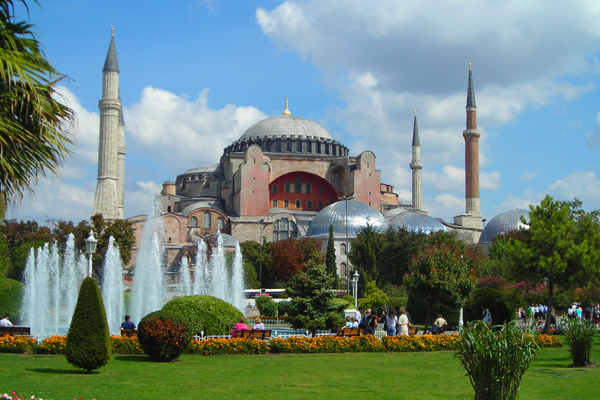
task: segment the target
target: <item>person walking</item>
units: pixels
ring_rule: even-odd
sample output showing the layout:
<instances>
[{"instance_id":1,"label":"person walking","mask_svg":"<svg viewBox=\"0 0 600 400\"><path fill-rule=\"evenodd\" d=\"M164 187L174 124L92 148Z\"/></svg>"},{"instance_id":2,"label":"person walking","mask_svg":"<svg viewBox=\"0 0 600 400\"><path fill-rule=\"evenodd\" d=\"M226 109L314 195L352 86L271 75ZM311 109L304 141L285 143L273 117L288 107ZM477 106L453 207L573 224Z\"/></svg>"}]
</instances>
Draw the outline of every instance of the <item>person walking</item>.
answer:
<instances>
[{"instance_id":1,"label":"person walking","mask_svg":"<svg viewBox=\"0 0 600 400\"><path fill-rule=\"evenodd\" d=\"M408 335L409 333L409 329L408 329L411 325L406 314L406 310L403 306L401 309L400 307L400 316L398 317L397 324L397 335Z\"/></svg>"},{"instance_id":2,"label":"person walking","mask_svg":"<svg viewBox=\"0 0 600 400\"><path fill-rule=\"evenodd\" d=\"M395 314L394 310L392 309L386 317L386 323L385 321L386 326L386 330L387 336L395 336L396 334L396 328L398 319Z\"/></svg>"}]
</instances>

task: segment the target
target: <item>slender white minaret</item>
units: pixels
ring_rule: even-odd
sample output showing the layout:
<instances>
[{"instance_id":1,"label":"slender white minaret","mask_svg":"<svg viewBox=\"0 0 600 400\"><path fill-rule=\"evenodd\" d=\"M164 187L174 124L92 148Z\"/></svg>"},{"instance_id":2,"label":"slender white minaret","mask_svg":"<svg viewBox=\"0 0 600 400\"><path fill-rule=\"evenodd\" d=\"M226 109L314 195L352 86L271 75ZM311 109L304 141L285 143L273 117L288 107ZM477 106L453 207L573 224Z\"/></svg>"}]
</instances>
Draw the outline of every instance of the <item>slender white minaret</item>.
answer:
<instances>
[{"instance_id":1,"label":"slender white minaret","mask_svg":"<svg viewBox=\"0 0 600 400\"><path fill-rule=\"evenodd\" d=\"M414 210L422 210L421 178L421 170L423 165L420 159L420 143L418 131L417 118L417 112L415 109L414 116L413 136L412 145L412 162L409 164L412 171L412 202Z\"/></svg>"},{"instance_id":2,"label":"slender white minaret","mask_svg":"<svg viewBox=\"0 0 600 400\"><path fill-rule=\"evenodd\" d=\"M479 187L479 159L478 144L481 133L477 128L477 120L476 113L477 109L471 67L471 63L469 63L469 70L468 91L466 109L466 130L462 131L465 142L465 174L466 196L466 213L476 217L481 218Z\"/></svg>"},{"instance_id":3,"label":"slender white minaret","mask_svg":"<svg viewBox=\"0 0 600 400\"><path fill-rule=\"evenodd\" d=\"M110 43L103 70L103 78L102 97L99 102L100 118L99 147L97 184L92 215L101 213L105 220L115 220L119 218L118 161L119 133L119 118L121 111L121 104L119 98L119 72L113 29Z\"/></svg>"},{"instance_id":4,"label":"slender white minaret","mask_svg":"<svg viewBox=\"0 0 600 400\"><path fill-rule=\"evenodd\" d=\"M124 216L124 200L125 160L126 151L125 144L124 133L125 135L125 127L123 111L121 106L119 114L118 145L118 150L117 155L118 161L117 170L118 184L117 188L118 192L117 194L118 208L118 218L123 220ZM120 102L120 95L119 100Z\"/></svg>"}]
</instances>

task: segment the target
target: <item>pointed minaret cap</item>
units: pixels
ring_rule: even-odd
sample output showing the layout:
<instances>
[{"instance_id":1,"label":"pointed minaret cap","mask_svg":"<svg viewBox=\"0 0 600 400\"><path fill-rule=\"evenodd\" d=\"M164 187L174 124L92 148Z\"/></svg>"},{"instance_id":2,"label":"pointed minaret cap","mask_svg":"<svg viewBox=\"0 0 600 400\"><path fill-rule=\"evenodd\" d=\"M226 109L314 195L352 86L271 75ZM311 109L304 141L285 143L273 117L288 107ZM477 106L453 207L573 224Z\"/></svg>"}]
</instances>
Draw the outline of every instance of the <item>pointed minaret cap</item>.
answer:
<instances>
[{"instance_id":1,"label":"pointed minaret cap","mask_svg":"<svg viewBox=\"0 0 600 400\"><path fill-rule=\"evenodd\" d=\"M118 62L117 59L116 48L114 40L114 27L111 26L111 30L112 34L110 43L103 70L104 71L114 71L119 72Z\"/></svg>"},{"instance_id":2,"label":"pointed minaret cap","mask_svg":"<svg viewBox=\"0 0 600 400\"><path fill-rule=\"evenodd\" d=\"M466 108L477 108L476 104L474 87L473 83L471 66L471 62L469 62L469 71L468 92Z\"/></svg>"},{"instance_id":3,"label":"pointed minaret cap","mask_svg":"<svg viewBox=\"0 0 600 400\"><path fill-rule=\"evenodd\" d=\"M282 115L291 115L291 113L288 108L288 97L286 96L285 106L285 110L283 111Z\"/></svg>"},{"instance_id":4,"label":"pointed minaret cap","mask_svg":"<svg viewBox=\"0 0 600 400\"><path fill-rule=\"evenodd\" d=\"M417 111L415 108L414 115L414 120L413 133L413 137L412 146L420 146L420 142L419 137L417 119Z\"/></svg>"}]
</instances>

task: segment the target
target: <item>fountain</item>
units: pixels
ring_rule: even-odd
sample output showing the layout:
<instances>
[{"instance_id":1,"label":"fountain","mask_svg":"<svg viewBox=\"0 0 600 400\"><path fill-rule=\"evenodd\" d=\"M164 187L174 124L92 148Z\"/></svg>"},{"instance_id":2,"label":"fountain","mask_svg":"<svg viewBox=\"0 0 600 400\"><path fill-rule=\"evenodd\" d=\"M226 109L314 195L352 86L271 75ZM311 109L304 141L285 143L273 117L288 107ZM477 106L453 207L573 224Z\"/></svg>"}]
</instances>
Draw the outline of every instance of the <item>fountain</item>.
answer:
<instances>
[{"instance_id":1,"label":"fountain","mask_svg":"<svg viewBox=\"0 0 600 400\"><path fill-rule=\"evenodd\" d=\"M111 235L104 260L104 270L102 286L102 295L110 334L119 335L120 331L120 325L123 320L124 314L124 295L122 262L118 246Z\"/></svg>"}]
</instances>

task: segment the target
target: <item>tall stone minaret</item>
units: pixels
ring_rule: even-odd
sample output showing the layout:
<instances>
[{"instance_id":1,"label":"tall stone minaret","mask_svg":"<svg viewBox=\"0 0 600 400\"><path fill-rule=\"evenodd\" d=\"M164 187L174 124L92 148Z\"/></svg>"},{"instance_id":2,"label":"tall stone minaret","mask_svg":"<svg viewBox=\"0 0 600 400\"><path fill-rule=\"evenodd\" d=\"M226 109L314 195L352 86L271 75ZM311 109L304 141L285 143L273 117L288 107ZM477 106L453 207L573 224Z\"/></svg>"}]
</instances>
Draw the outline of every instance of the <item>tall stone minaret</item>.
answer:
<instances>
[{"instance_id":1,"label":"tall stone minaret","mask_svg":"<svg viewBox=\"0 0 600 400\"><path fill-rule=\"evenodd\" d=\"M99 213L103 215L105 220L115 220L120 218L119 211L119 191L118 160L119 138L119 121L121 113L121 104L119 98L119 72L113 29L110 43L103 70L102 98L99 102L100 118L98 167L97 185L92 215Z\"/></svg>"},{"instance_id":2,"label":"tall stone minaret","mask_svg":"<svg viewBox=\"0 0 600 400\"><path fill-rule=\"evenodd\" d=\"M118 184L117 188L118 192L117 194L118 206L118 218L123 220L124 216L124 191L125 169L125 158L126 152L124 135L125 133L125 127L123 111L121 106L119 113L118 145L117 155L118 161L117 172ZM119 94L119 102L121 100Z\"/></svg>"},{"instance_id":3,"label":"tall stone minaret","mask_svg":"<svg viewBox=\"0 0 600 400\"><path fill-rule=\"evenodd\" d=\"M421 178L421 170L423 165L420 159L420 144L417 121L417 113L415 109L413 130L412 151L412 160L410 164L410 167L412 171L412 205L415 210L422 210Z\"/></svg>"},{"instance_id":4,"label":"tall stone minaret","mask_svg":"<svg viewBox=\"0 0 600 400\"><path fill-rule=\"evenodd\" d=\"M465 142L465 172L466 194L466 213L481 219L479 185L479 161L478 144L480 136L480 132L477 128L476 105L471 66L469 62L469 72L468 91L466 109L466 130L462 131Z\"/></svg>"}]
</instances>

